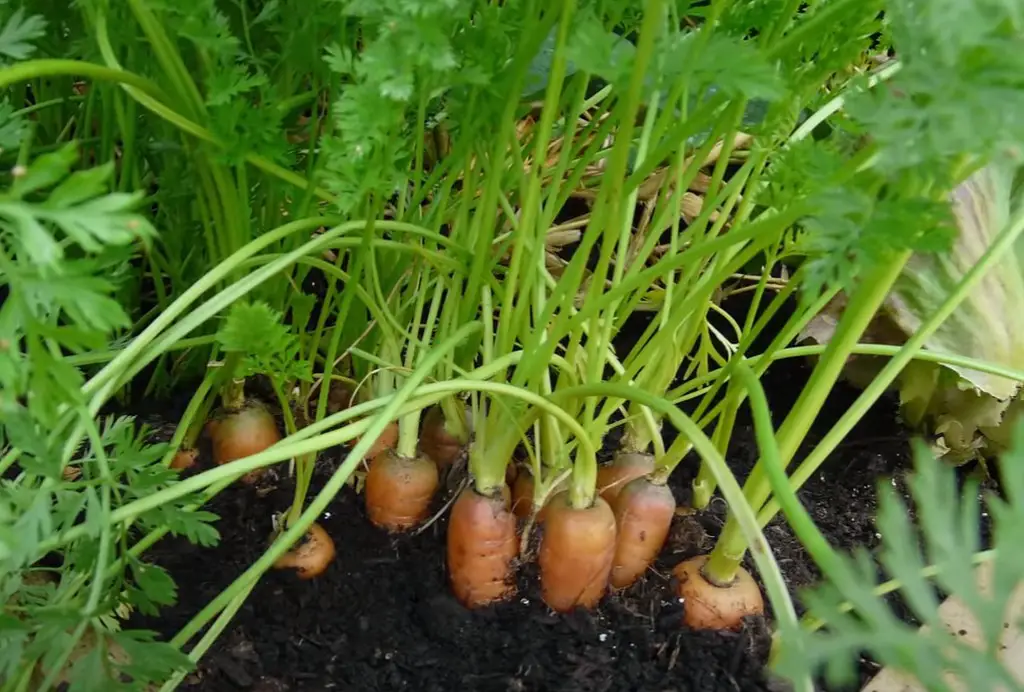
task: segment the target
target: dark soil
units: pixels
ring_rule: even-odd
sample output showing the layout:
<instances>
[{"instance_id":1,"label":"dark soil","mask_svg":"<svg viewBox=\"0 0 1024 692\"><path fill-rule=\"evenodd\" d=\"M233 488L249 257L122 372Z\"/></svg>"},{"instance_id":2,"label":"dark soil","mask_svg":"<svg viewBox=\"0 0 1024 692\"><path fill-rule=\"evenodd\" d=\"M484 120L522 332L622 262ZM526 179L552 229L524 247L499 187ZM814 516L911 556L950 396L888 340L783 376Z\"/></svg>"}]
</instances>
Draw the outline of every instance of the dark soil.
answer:
<instances>
[{"instance_id":1,"label":"dark soil","mask_svg":"<svg viewBox=\"0 0 1024 692\"><path fill-rule=\"evenodd\" d=\"M670 595L669 573L674 563L710 548L725 519L725 503L717 499L706 512L676 518L669 544L649 577L623 594L607 598L597 611L554 616L538 598L536 581L523 569L518 597L509 603L481 612L467 612L449 596L444 565L444 516L419 535L393 538L369 525L358 494L346 487L320 521L337 542L338 556L325 575L307 583L279 570L265 575L230 625L181 689L205 692L243 690L314 692L322 690L499 691L749 691L786 689L779 681L770 680L764 669L769 643L767 622L754 620L740 633L690 632L679 625L682 606ZM171 571L179 586L179 602L156 621L139 619L131 624L155 629L169 638L259 556L271 531L271 514L291 503L291 488L285 484L261 498L247 488L227 490L209 508L222 518L215 524L223 539L215 549L197 549L182 541L166 539L151 551L150 558ZM899 474L908 459L908 443L896 420L894 403L879 404L799 495L833 546L874 548L879 540L873 526L876 484L885 477ZM793 593L817 580L817 570L785 524L777 519L765 532ZM776 411L787 411L805 381L807 365L785 360L772 368L764 381ZM740 419L728 457L737 477L744 478L758 456L749 423ZM826 406L815 429L824 432L856 395L840 388ZM685 503L697 464L689 459L672 480L678 502ZM323 456L315 484L322 484L342 455L339 449ZM863 660L862 680L876 672L873 663Z\"/></svg>"}]
</instances>

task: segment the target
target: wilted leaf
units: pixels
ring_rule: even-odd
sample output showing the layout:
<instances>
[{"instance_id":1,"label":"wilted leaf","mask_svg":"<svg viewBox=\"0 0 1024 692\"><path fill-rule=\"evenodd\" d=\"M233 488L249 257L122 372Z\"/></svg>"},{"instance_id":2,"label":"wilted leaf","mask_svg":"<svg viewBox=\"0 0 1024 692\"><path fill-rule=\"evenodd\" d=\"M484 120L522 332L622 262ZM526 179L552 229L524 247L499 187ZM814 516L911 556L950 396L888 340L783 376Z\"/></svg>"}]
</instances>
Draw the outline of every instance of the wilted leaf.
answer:
<instances>
[{"instance_id":1,"label":"wilted leaf","mask_svg":"<svg viewBox=\"0 0 1024 692\"><path fill-rule=\"evenodd\" d=\"M958 231L952 251L938 255L914 254L887 300L887 309L893 320L910 335L948 298L965 275L988 249L1020 204L1020 196L1013 185L1019 168L1012 160L997 160L976 173L955 190L953 208L958 224ZM930 351L965 356L1014 369L1024 369L1024 272L1024 240L1018 240L1016 249L1009 253L982 278L966 299L925 343ZM996 399L1007 400L1016 394L1020 385L1013 380L956 366L950 366L962 377Z\"/></svg>"}]
</instances>

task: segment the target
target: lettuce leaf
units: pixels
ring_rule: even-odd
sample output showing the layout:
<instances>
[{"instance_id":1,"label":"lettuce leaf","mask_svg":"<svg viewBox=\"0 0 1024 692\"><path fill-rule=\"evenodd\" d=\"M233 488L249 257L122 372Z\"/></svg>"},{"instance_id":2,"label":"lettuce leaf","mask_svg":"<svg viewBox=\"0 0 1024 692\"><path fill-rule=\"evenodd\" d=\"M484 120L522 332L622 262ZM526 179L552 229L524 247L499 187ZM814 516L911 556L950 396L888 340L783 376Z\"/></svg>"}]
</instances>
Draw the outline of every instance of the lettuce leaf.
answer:
<instances>
[{"instance_id":1,"label":"lettuce leaf","mask_svg":"<svg viewBox=\"0 0 1024 692\"><path fill-rule=\"evenodd\" d=\"M952 249L945 253L914 254L862 341L869 343L902 344L951 295L965 274L986 251L1022 201L1019 164L1008 158L996 160L973 174L956 189L950 201L959 229ZM1018 381L961 367L914 361L897 378L903 421L914 428L926 428L934 436L933 451L949 461L960 463L1002 452L1008 442L1004 430L1024 413L1024 396ZM1024 239L992 269L924 345L931 352L963 356L1018 370L1024 370ZM840 295L805 327L798 340L826 343L831 337L846 300ZM847 363L845 377L856 386L865 387L883 366L885 358L854 355Z\"/></svg>"},{"instance_id":2,"label":"lettuce leaf","mask_svg":"<svg viewBox=\"0 0 1024 692\"><path fill-rule=\"evenodd\" d=\"M912 334L954 290L964 275L987 250L1021 200L1014 184L1019 165L1005 158L995 161L971 176L955 190L952 203L959 230L953 249L948 253L914 254L885 304L888 315L905 333ZM1024 243L1018 242L1017 246L979 282L976 288L925 344L933 352L961 355L1016 369L1024 369ZM1015 396L1021 387L1015 380L954 366L954 371L978 389L998 400L1005 401Z\"/></svg>"}]
</instances>

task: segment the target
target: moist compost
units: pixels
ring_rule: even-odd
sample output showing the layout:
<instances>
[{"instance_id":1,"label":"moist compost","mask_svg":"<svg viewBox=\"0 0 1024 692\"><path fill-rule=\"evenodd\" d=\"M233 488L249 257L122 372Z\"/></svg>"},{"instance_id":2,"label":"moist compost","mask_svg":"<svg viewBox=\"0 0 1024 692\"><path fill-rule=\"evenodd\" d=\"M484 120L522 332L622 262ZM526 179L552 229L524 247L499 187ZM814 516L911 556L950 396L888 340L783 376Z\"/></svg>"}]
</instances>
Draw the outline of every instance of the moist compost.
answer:
<instances>
[{"instance_id":1,"label":"moist compost","mask_svg":"<svg viewBox=\"0 0 1024 692\"><path fill-rule=\"evenodd\" d=\"M321 578L302 582L289 572L271 571L262 578L238 614L180 689L208 692L234 690L308 692L334 690L442 692L455 689L491 692L562 691L566 692L657 691L705 692L786 690L786 686L764 672L770 637L766 620L752 619L741 633L689 632L679 624L683 606L671 597L669 573L674 564L711 547L725 520L725 503L717 499L705 512L677 516L665 551L646 578L622 594L609 596L596 611L556 615L542 604L529 564L521 571L518 595L508 604L468 613L449 595L444 564L445 515L418 534L392 537L370 525L355 489L346 486L319 521L336 541L338 557ZM151 628L168 638L260 556L272 531L272 512L284 510L292 500L290 483L284 482L265 495L244 486L224 491L208 508L218 515L219 545L201 550L182 540L165 539L152 549L148 557L170 571L179 586L178 602L155 619L138 617L130 626ZM876 483L889 476L898 476L909 460L909 445L897 421L893 402L883 400L799 493L826 538L836 547L875 546L879 541L873 525ZM785 524L777 518L765 532L793 595L818 579L818 572ZM794 360L773 365L764 379L778 424L805 382L808 367ZM758 458L752 430L744 416L738 423L727 459L741 481ZM844 411L857 393L838 388L814 428L821 433ZM687 503L698 460L690 458L673 477L672 484L679 505ZM318 462L314 491L329 477L345 450L327 451ZM862 681L877 671L877 667L865 658L861 663Z\"/></svg>"}]
</instances>

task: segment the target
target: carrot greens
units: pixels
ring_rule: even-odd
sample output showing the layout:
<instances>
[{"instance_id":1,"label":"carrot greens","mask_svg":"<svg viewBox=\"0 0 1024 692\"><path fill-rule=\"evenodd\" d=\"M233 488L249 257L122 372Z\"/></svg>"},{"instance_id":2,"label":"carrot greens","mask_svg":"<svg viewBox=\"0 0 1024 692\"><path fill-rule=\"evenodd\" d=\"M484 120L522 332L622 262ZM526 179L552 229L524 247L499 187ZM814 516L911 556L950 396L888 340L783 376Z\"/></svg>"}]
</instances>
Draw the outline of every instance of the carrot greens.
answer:
<instances>
[{"instance_id":1,"label":"carrot greens","mask_svg":"<svg viewBox=\"0 0 1024 692\"><path fill-rule=\"evenodd\" d=\"M0 692L70 689L175 690L225 633L267 570L286 569L302 580L330 575L346 544L324 518L341 493L359 495L371 524L413 542L425 526L444 527L447 586L470 610L511 599L523 564L536 560L544 605L557 612L596 607L649 574L680 512L704 512L720 494L730 513L712 551L674 565L684 627L734 630L769 607L778 627L771 663L805 690L821 664L838 680L860 646L893 663L948 649L939 636L918 641L880 605L879 593L898 588L919 600L925 573L952 592L973 597L963 565L988 563L1007 581L1014 566L1001 533L990 552L963 536L942 544L944 501L971 526L977 510L952 500L948 480L919 445L914 461L926 560L895 555L911 531L891 496L879 511L889 583L877 586L835 553L795 496L895 382L914 421L951 402L939 374L955 373L998 403L1005 461L1021 452L1006 434L1024 380L1009 332L980 345L970 324L1007 325L1024 222L1018 202L1023 77L1020 10L1001 0L647 1L217 0L50 3L13 0L0 4L0 581L6 607L0 639ZM291 499L266 509L274 528L247 567L168 641L129 627L135 612L153 616L176 601L175 579L148 555L162 537L183 536L200 551L220 540L210 502L222 493L266 494L281 485ZM824 574L824 585L805 598L814 619L802 621L762 529L781 511ZM776 411L764 374L783 361L814 356L813 369L787 412ZM819 437L819 416L855 357L872 356L858 399ZM749 415L761 458L741 484L727 462ZM1013 522L1016 482L1004 463L998 532ZM957 671L977 687L1005 677L987 658ZM992 413L954 410L996 444ZM171 419L135 413L182 393ZM873 338L885 313L900 323L898 340ZM692 464L692 493L683 493L675 471Z\"/></svg>"}]
</instances>

